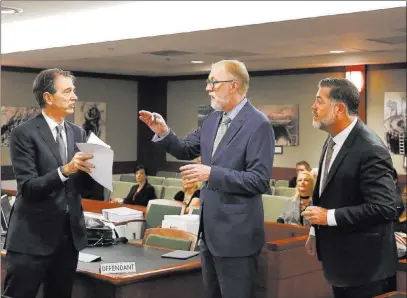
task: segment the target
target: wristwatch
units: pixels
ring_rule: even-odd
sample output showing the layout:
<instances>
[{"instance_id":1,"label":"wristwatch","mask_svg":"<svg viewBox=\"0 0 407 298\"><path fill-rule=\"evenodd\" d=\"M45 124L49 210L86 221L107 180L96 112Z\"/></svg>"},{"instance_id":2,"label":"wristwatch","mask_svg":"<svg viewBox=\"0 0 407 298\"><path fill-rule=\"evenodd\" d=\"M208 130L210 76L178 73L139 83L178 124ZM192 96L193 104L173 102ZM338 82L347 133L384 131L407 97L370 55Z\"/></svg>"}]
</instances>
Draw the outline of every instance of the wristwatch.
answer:
<instances>
[{"instance_id":1,"label":"wristwatch","mask_svg":"<svg viewBox=\"0 0 407 298\"><path fill-rule=\"evenodd\" d=\"M60 169L62 175L66 178L68 178L68 175L64 174L63 170L63 166L61 166Z\"/></svg>"}]
</instances>

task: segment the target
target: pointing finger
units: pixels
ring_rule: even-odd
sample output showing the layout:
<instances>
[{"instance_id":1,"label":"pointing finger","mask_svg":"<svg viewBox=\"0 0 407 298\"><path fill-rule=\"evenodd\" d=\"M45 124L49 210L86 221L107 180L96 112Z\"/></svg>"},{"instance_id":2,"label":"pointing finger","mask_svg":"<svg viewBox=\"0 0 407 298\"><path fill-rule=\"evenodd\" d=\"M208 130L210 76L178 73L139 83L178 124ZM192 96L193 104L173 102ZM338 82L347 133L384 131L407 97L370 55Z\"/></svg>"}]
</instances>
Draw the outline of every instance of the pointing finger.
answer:
<instances>
[{"instance_id":1,"label":"pointing finger","mask_svg":"<svg viewBox=\"0 0 407 298\"><path fill-rule=\"evenodd\" d=\"M139 110L139 115L143 117L151 117L152 113L148 111L142 110L140 112Z\"/></svg>"}]
</instances>

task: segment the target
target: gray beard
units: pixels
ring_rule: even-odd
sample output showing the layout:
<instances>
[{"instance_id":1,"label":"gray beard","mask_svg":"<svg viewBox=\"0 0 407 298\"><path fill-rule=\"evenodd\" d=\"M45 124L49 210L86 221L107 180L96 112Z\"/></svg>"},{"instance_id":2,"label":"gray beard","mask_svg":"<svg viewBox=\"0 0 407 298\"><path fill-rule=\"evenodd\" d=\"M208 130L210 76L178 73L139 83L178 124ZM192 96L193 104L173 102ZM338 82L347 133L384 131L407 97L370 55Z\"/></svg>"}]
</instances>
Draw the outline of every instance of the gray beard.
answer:
<instances>
[{"instance_id":1,"label":"gray beard","mask_svg":"<svg viewBox=\"0 0 407 298\"><path fill-rule=\"evenodd\" d=\"M216 103L212 101L211 102L211 107L216 111L223 111L222 107L218 104L220 103Z\"/></svg>"},{"instance_id":2,"label":"gray beard","mask_svg":"<svg viewBox=\"0 0 407 298\"><path fill-rule=\"evenodd\" d=\"M324 123L318 122L313 120L312 124L314 128L315 128L319 129L323 131L327 131L328 126Z\"/></svg>"}]
</instances>

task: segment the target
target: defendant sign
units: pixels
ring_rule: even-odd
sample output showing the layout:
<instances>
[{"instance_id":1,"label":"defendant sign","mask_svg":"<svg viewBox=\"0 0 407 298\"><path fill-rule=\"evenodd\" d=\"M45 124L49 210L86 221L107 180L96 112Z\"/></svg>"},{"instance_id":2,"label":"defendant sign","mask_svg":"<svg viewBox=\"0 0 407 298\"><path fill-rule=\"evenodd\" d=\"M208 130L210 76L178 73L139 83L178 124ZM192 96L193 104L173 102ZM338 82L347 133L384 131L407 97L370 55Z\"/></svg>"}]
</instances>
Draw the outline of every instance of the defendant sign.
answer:
<instances>
[{"instance_id":1,"label":"defendant sign","mask_svg":"<svg viewBox=\"0 0 407 298\"><path fill-rule=\"evenodd\" d=\"M136 272L136 267L135 262L120 262L116 263L106 263L100 264L100 273L103 274L110 274L131 273Z\"/></svg>"}]
</instances>

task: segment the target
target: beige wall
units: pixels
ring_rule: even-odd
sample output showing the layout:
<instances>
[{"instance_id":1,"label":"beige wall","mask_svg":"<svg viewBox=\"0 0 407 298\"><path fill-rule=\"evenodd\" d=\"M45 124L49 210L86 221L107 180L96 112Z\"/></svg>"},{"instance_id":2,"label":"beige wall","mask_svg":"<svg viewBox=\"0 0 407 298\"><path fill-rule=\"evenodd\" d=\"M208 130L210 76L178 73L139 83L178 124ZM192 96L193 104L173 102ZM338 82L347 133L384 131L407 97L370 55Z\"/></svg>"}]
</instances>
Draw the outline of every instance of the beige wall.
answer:
<instances>
[{"instance_id":1,"label":"beige wall","mask_svg":"<svg viewBox=\"0 0 407 298\"><path fill-rule=\"evenodd\" d=\"M293 168L298 160L304 159L310 162L313 167L317 166L323 143L326 137L326 133L313 128L311 124L312 120L310 106L314 100L318 81L328 76L344 77L342 73L328 73L324 74L314 74L292 75L260 77L252 77L248 97L255 106L271 104L284 104L299 103L299 146L293 147L284 147L284 154L275 156L274 167L282 167ZM77 81L78 96L80 100L103 102L107 102L107 143L111 145L115 151L115 161L133 161L137 159L137 82L130 81L79 77ZM197 106L210 104L209 98L205 90L205 80L187 80L168 82L167 123L180 136L184 136L195 129L197 125ZM400 70L372 70L368 72L367 107L367 123L380 137L384 138L383 121L384 92L406 92L406 69ZM1 100L2 106L36 106L36 102L31 92L32 83L36 74L1 71ZM391 155L397 171L401 174L405 172L402 166L402 155ZM2 147L2 165L10 165L8 150ZM132 133L124 137L123 128L127 128ZM167 155L167 161L177 161L172 156Z\"/></svg>"},{"instance_id":2,"label":"beige wall","mask_svg":"<svg viewBox=\"0 0 407 298\"><path fill-rule=\"evenodd\" d=\"M300 160L307 160L313 167L317 167L323 143L326 137L326 133L313 128L311 124L312 120L310 106L314 100L318 81L323 78L330 76L343 77L344 73L328 73L324 74L314 74L292 75L261 77L252 77L248 97L255 106L271 104L284 104L299 103L299 146L285 147L282 155L275 155L274 166L291 168L295 167L295 163ZM184 136L195 129L197 125L197 106L210 104L209 98L205 90L205 80L191 80L189 81L174 81L168 83L168 109L167 120L170 127L180 136ZM367 124L384 140L383 118L384 110L384 92L406 92L406 70L402 69L398 70L372 70L368 71L367 90ZM403 167L403 157L399 155L392 155L393 162L400 175L406 173ZM178 161L173 157L167 154L167 161Z\"/></svg>"},{"instance_id":3,"label":"beige wall","mask_svg":"<svg viewBox=\"0 0 407 298\"><path fill-rule=\"evenodd\" d=\"M275 155L274 164L275 167L283 167L294 168L297 161L302 160L307 160L312 166L317 168L322 146L327 134L312 127L312 119L310 106L314 102L318 81L328 76L337 77L343 77L344 73L322 73L320 74L286 75L281 76L251 77L250 87L248 97L255 106L274 104L299 104L299 146L285 147L282 155ZM204 80L192 80L190 81L174 81L168 83L167 121L172 130L179 136L183 136L197 128L197 105L206 105L210 103L209 98L205 90L205 84ZM177 161L172 156L167 155L167 161Z\"/></svg>"},{"instance_id":4,"label":"beige wall","mask_svg":"<svg viewBox=\"0 0 407 298\"><path fill-rule=\"evenodd\" d=\"M384 141L384 130L383 126L384 108L384 100L385 92L406 92L406 69L397 69L395 70L372 70L368 72L367 83L367 123ZM392 154L392 158L394 165L399 174L407 174L403 167L403 155L396 155Z\"/></svg>"},{"instance_id":5,"label":"beige wall","mask_svg":"<svg viewBox=\"0 0 407 298\"><path fill-rule=\"evenodd\" d=\"M106 128L106 142L111 146L115 153L114 161L133 161L137 159L137 127L138 123L137 110L137 82L121 80L92 78L86 77L78 77L76 84L79 100L93 102L105 102L107 111L106 118L107 123ZM32 84L36 74L32 73L22 73L6 71L1 71L1 106L37 106L37 103L32 93ZM8 147L2 147L2 156L1 165L11 165L10 161ZM73 121L73 117L69 117L68 120Z\"/></svg>"}]
</instances>

